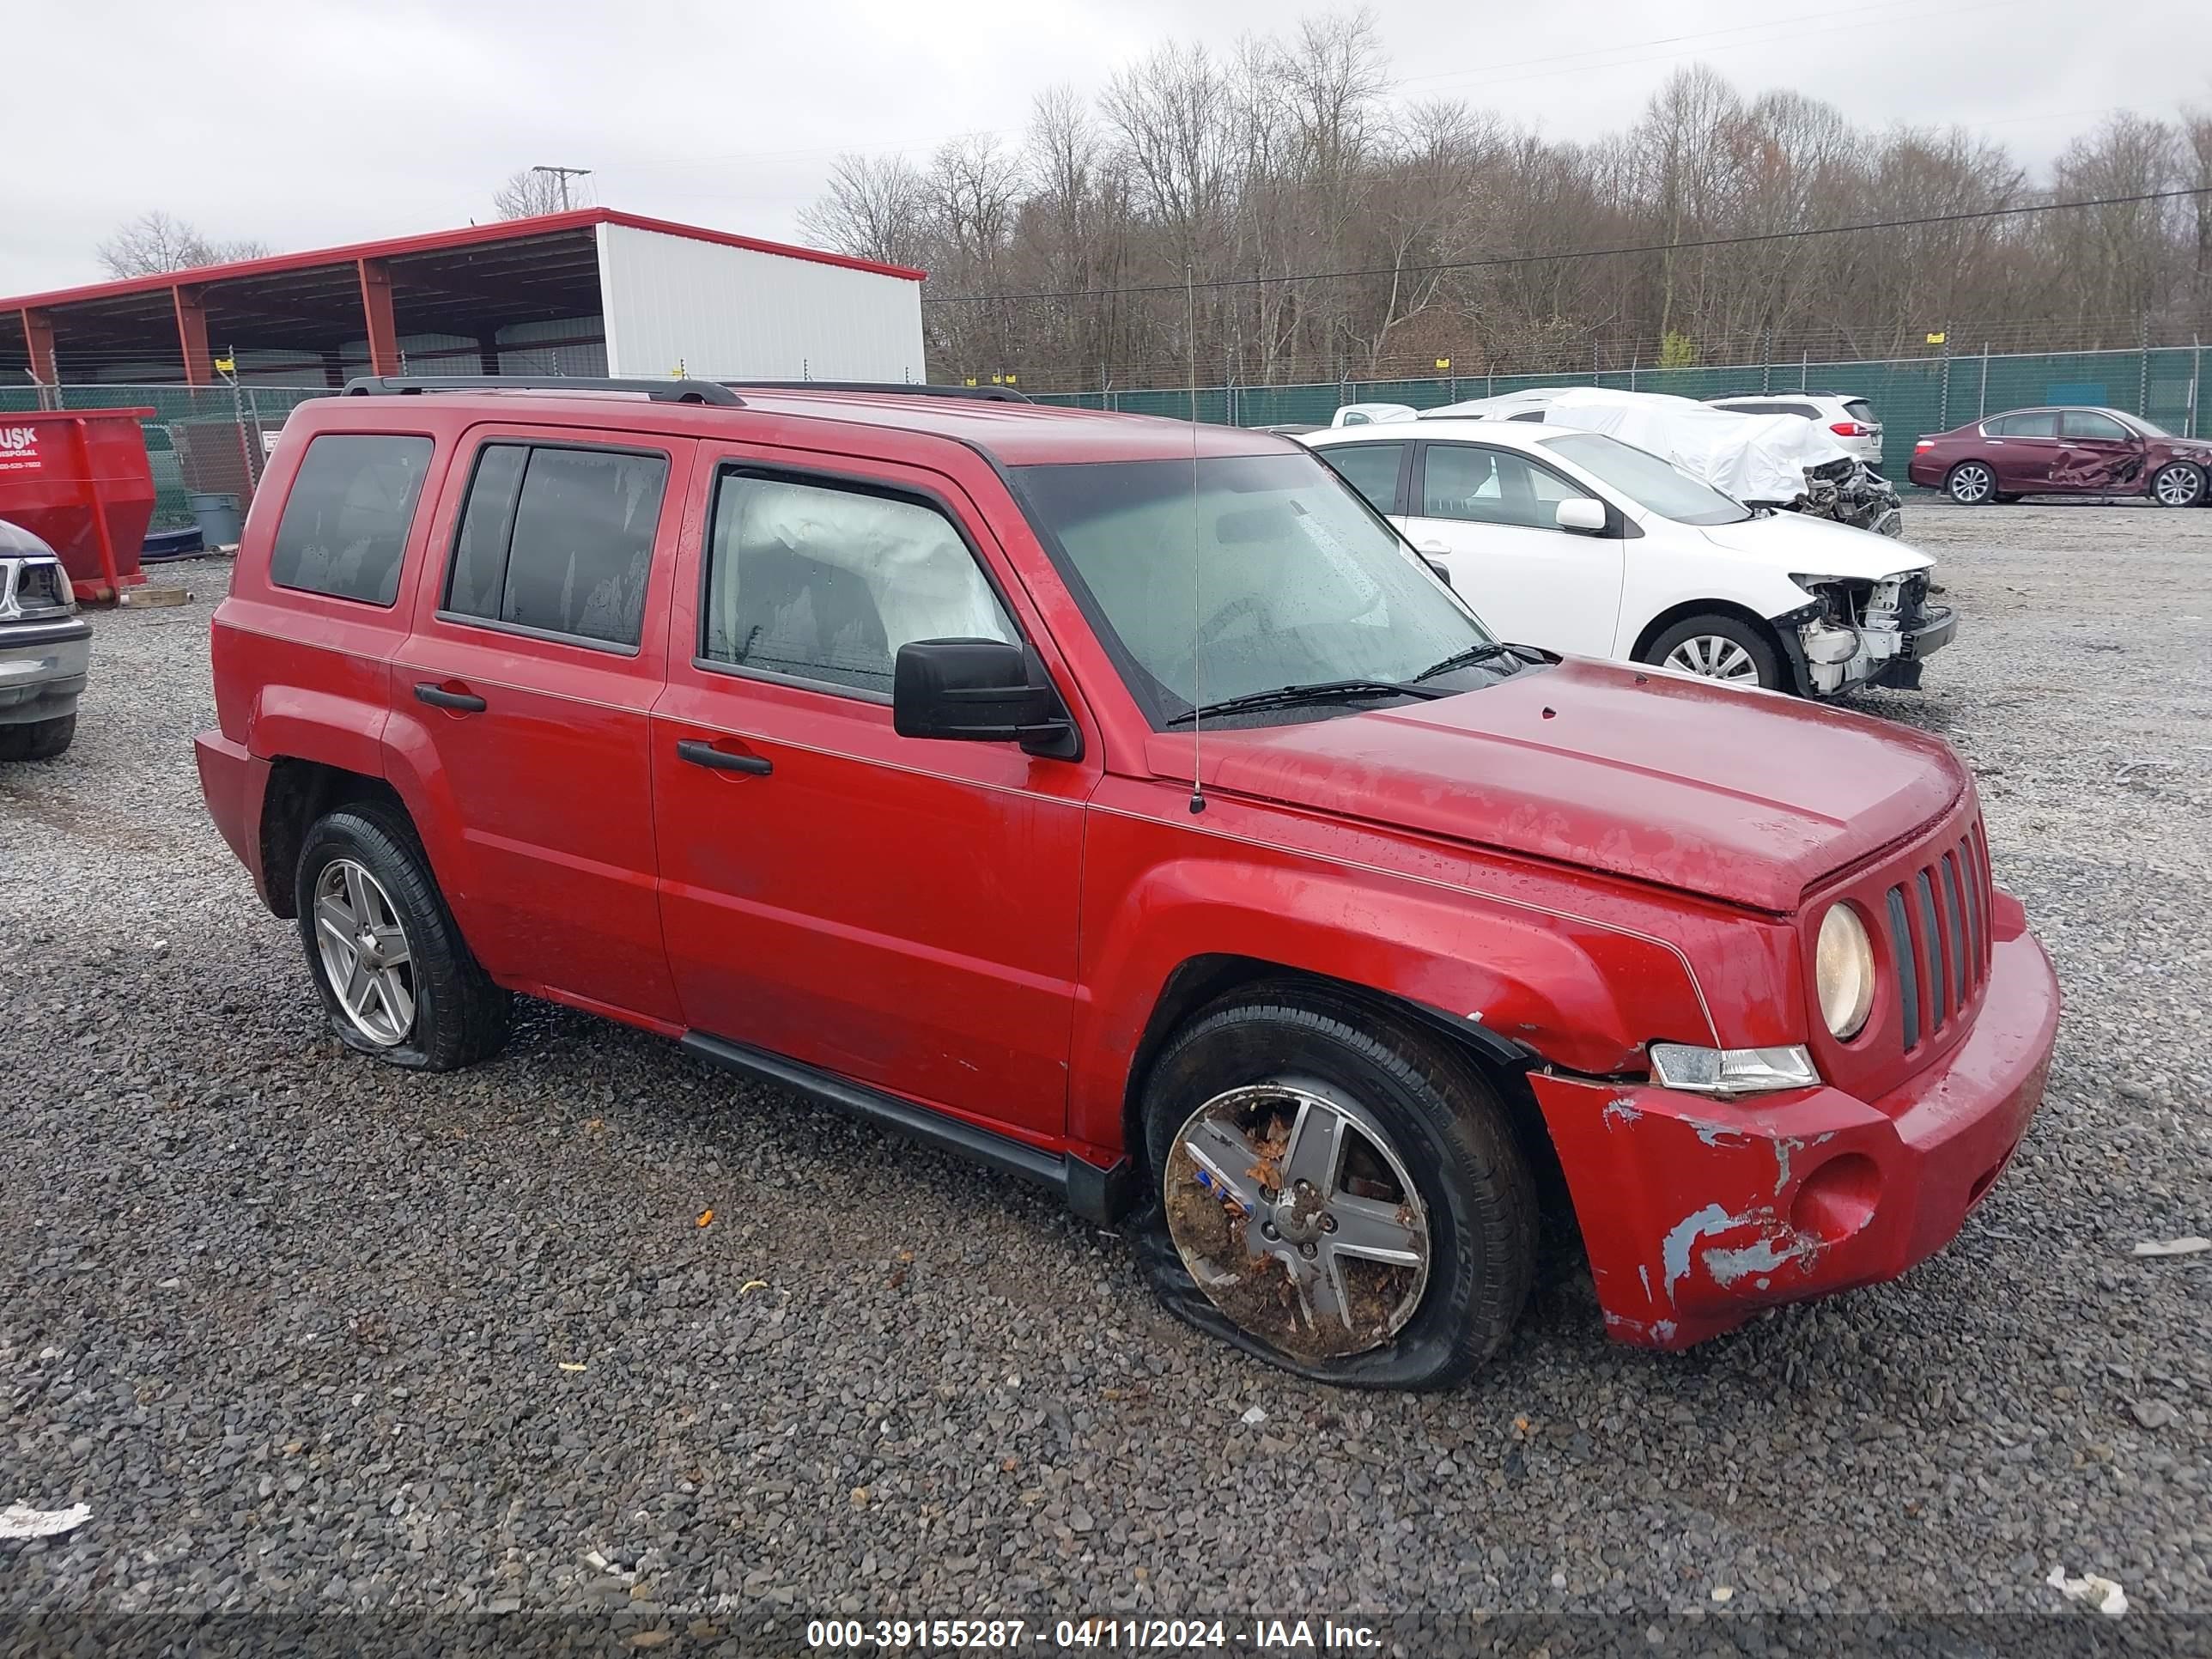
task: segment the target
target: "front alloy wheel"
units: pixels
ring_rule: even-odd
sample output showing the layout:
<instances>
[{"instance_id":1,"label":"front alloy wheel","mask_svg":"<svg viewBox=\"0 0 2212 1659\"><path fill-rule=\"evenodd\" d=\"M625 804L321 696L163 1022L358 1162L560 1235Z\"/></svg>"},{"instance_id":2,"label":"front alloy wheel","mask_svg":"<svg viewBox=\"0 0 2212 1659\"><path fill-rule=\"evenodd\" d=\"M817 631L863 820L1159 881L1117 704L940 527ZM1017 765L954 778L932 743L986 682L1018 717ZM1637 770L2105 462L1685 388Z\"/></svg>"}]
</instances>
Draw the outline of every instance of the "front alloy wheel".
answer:
<instances>
[{"instance_id":1,"label":"front alloy wheel","mask_svg":"<svg viewBox=\"0 0 2212 1659\"><path fill-rule=\"evenodd\" d=\"M404 926L388 893L365 866L349 859L336 859L322 869L313 899L315 937L324 970L343 1016L362 1036L376 1047L392 1047L406 1041L416 1017L415 969Z\"/></svg>"},{"instance_id":2,"label":"front alloy wheel","mask_svg":"<svg viewBox=\"0 0 2212 1659\"><path fill-rule=\"evenodd\" d=\"M1306 1086L1270 1083L1229 1090L1200 1104L1176 1133L1164 1183L1169 1233L1188 1272L1213 1305L1239 1326L1285 1352L1306 1359L1334 1358L1366 1352L1395 1338L1419 1307L1429 1278L1431 1243L1427 1210L1400 1154L1375 1118L1358 1105Z\"/></svg>"},{"instance_id":3,"label":"front alloy wheel","mask_svg":"<svg viewBox=\"0 0 2212 1659\"><path fill-rule=\"evenodd\" d=\"M1955 502L1964 505L1984 504L1994 497L1996 486L1995 474L1989 466L1978 461L1967 461L1953 469L1946 482L1947 492Z\"/></svg>"},{"instance_id":4,"label":"front alloy wheel","mask_svg":"<svg viewBox=\"0 0 2212 1659\"><path fill-rule=\"evenodd\" d=\"M1756 684L1761 683L1759 665L1743 645L1733 639L1719 635L1698 635L1681 641L1665 656L1661 665L1678 672L1738 684Z\"/></svg>"},{"instance_id":5,"label":"front alloy wheel","mask_svg":"<svg viewBox=\"0 0 2212 1659\"><path fill-rule=\"evenodd\" d=\"M2153 477L2151 494L2162 507L2184 507L2197 505L2205 495L2206 481L2203 471L2188 462L2176 462L2162 469Z\"/></svg>"}]
</instances>

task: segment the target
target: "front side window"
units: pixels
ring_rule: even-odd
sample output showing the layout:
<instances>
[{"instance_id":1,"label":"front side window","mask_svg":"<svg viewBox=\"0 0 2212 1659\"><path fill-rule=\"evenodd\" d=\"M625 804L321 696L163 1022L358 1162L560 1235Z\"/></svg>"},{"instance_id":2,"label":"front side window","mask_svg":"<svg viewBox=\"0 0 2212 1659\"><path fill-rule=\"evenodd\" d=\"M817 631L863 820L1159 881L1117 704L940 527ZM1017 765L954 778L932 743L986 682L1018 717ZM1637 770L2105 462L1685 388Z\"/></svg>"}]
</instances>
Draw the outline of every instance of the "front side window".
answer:
<instances>
[{"instance_id":1,"label":"front side window","mask_svg":"<svg viewBox=\"0 0 2212 1659\"><path fill-rule=\"evenodd\" d=\"M1131 684L1161 726L1188 715L1196 703L1350 679L1401 683L1490 640L1473 615L1418 561L1418 557L1312 454L1267 456L1030 465L1016 469L1017 483L1035 520L1064 554L1063 570L1090 598L1094 615L1132 669Z\"/></svg>"},{"instance_id":2,"label":"front side window","mask_svg":"<svg viewBox=\"0 0 2212 1659\"><path fill-rule=\"evenodd\" d=\"M718 480L708 550L700 651L703 660L888 696L899 647L924 639L982 639L1017 643L1020 637L968 545L949 519L933 507L901 496L729 470Z\"/></svg>"},{"instance_id":3,"label":"front side window","mask_svg":"<svg viewBox=\"0 0 2212 1659\"><path fill-rule=\"evenodd\" d=\"M276 586L389 607L396 599L406 540L434 446L428 437L378 434L324 434L313 440L294 479L272 546L269 578Z\"/></svg>"},{"instance_id":4,"label":"front side window","mask_svg":"<svg viewBox=\"0 0 2212 1659\"><path fill-rule=\"evenodd\" d=\"M1544 441L1546 448L1584 470L1647 510L1679 523L1709 526L1741 522L1753 516L1741 503L1680 470L1664 459L1597 432L1573 432Z\"/></svg>"},{"instance_id":5,"label":"front side window","mask_svg":"<svg viewBox=\"0 0 2212 1659\"><path fill-rule=\"evenodd\" d=\"M1424 467L1423 516L1529 528L1555 529L1557 503L1584 494L1558 476L1516 453L1468 446L1432 444L1427 447Z\"/></svg>"},{"instance_id":6,"label":"front side window","mask_svg":"<svg viewBox=\"0 0 2212 1659\"><path fill-rule=\"evenodd\" d=\"M1335 445L1322 452L1326 460L1379 512L1387 515L1397 513L1398 484L1407 444L1394 442Z\"/></svg>"},{"instance_id":7,"label":"front side window","mask_svg":"<svg viewBox=\"0 0 2212 1659\"><path fill-rule=\"evenodd\" d=\"M668 468L665 456L518 443L491 443L480 450L454 546L443 608L451 614L634 649L641 641L644 601Z\"/></svg>"},{"instance_id":8,"label":"front side window","mask_svg":"<svg viewBox=\"0 0 2212 1659\"><path fill-rule=\"evenodd\" d=\"M2061 426L2061 434L2067 438L2108 441L2127 441L2131 434L2118 420L2094 410L2074 410L2063 412Z\"/></svg>"}]
</instances>

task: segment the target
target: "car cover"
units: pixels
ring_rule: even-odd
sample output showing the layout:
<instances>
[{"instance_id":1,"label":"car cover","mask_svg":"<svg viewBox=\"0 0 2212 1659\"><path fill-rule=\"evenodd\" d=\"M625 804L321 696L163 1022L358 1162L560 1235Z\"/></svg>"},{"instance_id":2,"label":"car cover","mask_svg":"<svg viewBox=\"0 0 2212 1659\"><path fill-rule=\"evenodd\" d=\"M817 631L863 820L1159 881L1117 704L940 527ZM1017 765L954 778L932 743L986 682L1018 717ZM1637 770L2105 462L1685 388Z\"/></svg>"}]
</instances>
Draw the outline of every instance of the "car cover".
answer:
<instances>
[{"instance_id":1,"label":"car cover","mask_svg":"<svg viewBox=\"0 0 2212 1659\"><path fill-rule=\"evenodd\" d=\"M1744 415L1667 396L1620 392L1601 388L1575 388L1564 392L1544 408L1544 423L1597 431L1663 457L1687 472L1743 502L1781 505L1794 501L1807 492L1807 470L1852 458L1818 424L1792 415Z\"/></svg>"}]
</instances>

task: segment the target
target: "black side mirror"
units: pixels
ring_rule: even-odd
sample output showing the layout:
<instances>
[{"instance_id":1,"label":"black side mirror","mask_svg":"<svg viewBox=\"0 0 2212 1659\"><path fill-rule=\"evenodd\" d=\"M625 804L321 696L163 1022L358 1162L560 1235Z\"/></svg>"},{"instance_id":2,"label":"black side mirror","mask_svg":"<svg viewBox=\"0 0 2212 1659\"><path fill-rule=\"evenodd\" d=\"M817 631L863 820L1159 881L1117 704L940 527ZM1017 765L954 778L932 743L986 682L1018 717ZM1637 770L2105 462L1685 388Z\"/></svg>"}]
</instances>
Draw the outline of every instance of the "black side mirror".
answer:
<instances>
[{"instance_id":1,"label":"black side mirror","mask_svg":"<svg viewBox=\"0 0 2212 1659\"><path fill-rule=\"evenodd\" d=\"M1074 759L1081 754L1080 733L1034 653L1022 645L984 639L944 639L909 642L899 647L895 662L892 702L895 732L903 737L988 742L1018 742L1026 753Z\"/></svg>"},{"instance_id":2,"label":"black side mirror","mask_svg":"<svg viewBox=\"0 0 2212 1659\"><path fill-rule=\"evenodd\" d=\"M1424 562L1432 574L1448 587L1454 586L1449 567L1441 558L1425 553L1421 555Z\"/></svg>"}]
</instances>

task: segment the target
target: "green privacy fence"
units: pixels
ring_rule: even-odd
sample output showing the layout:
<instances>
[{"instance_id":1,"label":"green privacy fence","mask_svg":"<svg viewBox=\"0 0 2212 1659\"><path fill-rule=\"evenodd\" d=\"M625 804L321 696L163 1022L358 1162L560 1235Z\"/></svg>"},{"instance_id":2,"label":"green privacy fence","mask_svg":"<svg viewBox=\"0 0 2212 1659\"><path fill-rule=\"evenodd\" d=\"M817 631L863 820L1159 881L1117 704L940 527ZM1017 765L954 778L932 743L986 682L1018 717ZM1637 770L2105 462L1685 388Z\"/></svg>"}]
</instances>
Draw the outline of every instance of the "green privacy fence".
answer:
<instances>
[{"instance_id":1,"label":"green privacy fence","mask_svg":"<svg viewBox=\"0 0 2212 1659\"><path fill-rule=\"evenodd\" d=\"M266 441L280 430L291 409L311 398L331 395L328 387L141 385L103 384L41 388L33 386L0 386L0 415L46 409L151 408L155 413L141 422L156 491L155 528L183 526L192 522L188 497L196 491L240 495L241 507L258 481Z\"/></svg>"},{"instance_id":2,"label":"green privacy fence","mask_svg":"<svg viewBox=\"0 0 2212 1659\"><path fill-rule=\"evenodd\" d=\"M2152 348L2142 350L1925 356L1889 361L1810 362L1592 373L1589 372L1200 388L1033 394L1040 402L1188 418L1194 403L1200 420L1226 424L1326 423L1342 403L1388 402L1425 408L1540 386L1596 386L1700 398L1749 392L1829 392L1863 397L1875 406L1885 428L1886 471L1900 480L1912 439L2003 410L2049 404L2098 404L2140 415L2180 435L2197 436L2212 426L2212 413L2200 408L2202 347Z\"/></svg>"}]
</instances>

